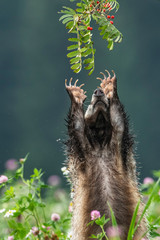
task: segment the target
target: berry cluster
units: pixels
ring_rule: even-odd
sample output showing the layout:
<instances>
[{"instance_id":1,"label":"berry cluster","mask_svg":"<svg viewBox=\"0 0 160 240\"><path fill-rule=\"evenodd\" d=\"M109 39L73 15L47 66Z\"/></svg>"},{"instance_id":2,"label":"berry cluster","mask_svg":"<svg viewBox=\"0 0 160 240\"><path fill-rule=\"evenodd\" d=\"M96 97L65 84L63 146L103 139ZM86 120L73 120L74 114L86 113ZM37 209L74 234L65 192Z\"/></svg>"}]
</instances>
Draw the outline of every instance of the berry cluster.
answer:
<instances>
[{"instance_id":1,"label":"berry cluster","mask_svg":"<svg viewBox=\"0 0 160 240\"><path fill-rule=\"evenodd\" d=\"M98 1L94 2L96 1L92 1L90 5L89 4L91 13L95 12L96 11L104 15L106 15L104 16L108 19L112 19L110 22L112 25L113 23L113 21L111 21L115 18L114 15L111 16L107 14L112 10L112 7L110 3L108 2L107 2L108 0L105 1L108 3L106 3ZM87 27L87 30L93 30L93 28L91 27Z\"/></svg>"},{"instance_id":2,"label":"berry cluster","mask_svg":"<svg viewBox=\"0 0 160 240\"><path fill-rule=\"evenodd\" d=\"M87 30L93 30L93 28L91 27L87 27Z\"/></svg>"}]
</instances>

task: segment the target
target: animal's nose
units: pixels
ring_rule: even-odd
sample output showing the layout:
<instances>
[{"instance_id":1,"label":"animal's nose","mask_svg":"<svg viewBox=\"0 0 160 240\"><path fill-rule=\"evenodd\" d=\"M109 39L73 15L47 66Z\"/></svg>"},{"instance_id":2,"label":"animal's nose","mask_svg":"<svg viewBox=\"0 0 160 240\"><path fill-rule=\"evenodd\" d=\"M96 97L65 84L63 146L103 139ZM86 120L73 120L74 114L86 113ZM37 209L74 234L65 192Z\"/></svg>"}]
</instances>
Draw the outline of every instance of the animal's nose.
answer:
<instances>
[{"instance_id":1,"label":"animal's nose","mask_svg":"<svg viewBox=\"0 0 160 240\"><path fill-rule=\"evenodd\" d=\"M104 91L103 93L102 89L98 88L94 91L94 96L99 97L105 96L104 95Z\"/></svg>"}]
</instances>

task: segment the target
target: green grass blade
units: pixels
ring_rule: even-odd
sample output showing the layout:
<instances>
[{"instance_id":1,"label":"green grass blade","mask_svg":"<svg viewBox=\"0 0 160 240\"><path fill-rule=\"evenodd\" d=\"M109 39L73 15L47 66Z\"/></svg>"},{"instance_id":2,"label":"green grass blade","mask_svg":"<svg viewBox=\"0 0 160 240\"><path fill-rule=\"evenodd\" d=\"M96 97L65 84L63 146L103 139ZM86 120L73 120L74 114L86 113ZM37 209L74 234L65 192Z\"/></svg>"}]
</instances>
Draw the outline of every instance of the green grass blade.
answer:
<instances>
[{"instance_id":1,"label":"green grass blade","mask_svg":"<svg viewBox=\"0 0 160 240\"><path fill-rule=\"evenodd\" d=\"M113 227L117 227L118 228L117 222L112 208L110 204L109 203L108 201L107 203L108 205L110 210L111 216L112 225ZM116 240L120 240L120 237L118 236L116 236Z\"/></svg>"},{"instance_id":2,"label":"green grass blade","mask_svg":"<svg viewBox=\"0 0 160 240\"><path fill-rule=\"evenodd\" d=\"M145 214L151 203L154 196L157 191L160 181L160 178L159 178L154 187L153 188L153 189L148 200L142 213L134 230L134 231L133 235L135 233L137 229L140 224L140 223L142 220Z\"/></svg>"},{"instance_id":3,"label":"green grass blade","mask_svg":"<svg viewBox=\"0 0 160 240\"><path fill-rule=\"evenodd\" d=\"M109 201L107 204L108 204L110 210L112 223L112 226L117 226L117 224L115 216L112 208L110 204L109 205Z\"/></svg>"},{"instance_id":4,"label":"green grass blade","mask_svg":"<svg viewBox=\"0 0 160 240\"><path fill-rule=\"evenodd\" d=\"M133 232L134 232L134 228L136 220L136 218L137 216L140 203L140 200L137 204L133 214L130 226L128 234L127 240L132 240Z\"/></svg>"}]
</instances>

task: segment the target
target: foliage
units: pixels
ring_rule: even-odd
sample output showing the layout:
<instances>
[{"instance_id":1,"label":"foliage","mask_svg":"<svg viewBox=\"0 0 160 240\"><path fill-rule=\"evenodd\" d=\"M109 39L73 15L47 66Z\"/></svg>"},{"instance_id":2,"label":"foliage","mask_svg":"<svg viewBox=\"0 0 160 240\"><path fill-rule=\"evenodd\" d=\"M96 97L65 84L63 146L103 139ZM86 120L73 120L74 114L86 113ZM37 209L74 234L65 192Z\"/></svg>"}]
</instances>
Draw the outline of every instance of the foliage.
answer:
<instances>
[{"instance_id":1,"label":"foliage","mask_svg":"<svg viewBox=\"0 0 160 240\"><path fill-rule=\"evenodd\" d=\"M3 183L0 185L1 189L1 195L0 204L1 208L0 213L0 226L1 224L0 239L2 240L7 239L7 235L14 236L14 239L20 240L21 239L29 239L27 240L36 239L69 239L67 236L67 231L69 227L71 214L68 211L69 201L67 197L67 193L63 190L57 189L57 187L52 187L45 184L42 180L43 175L42 171L35 168L29 180L24 178L24 165L27 159L27 155L26 158L20 160L20 166L16 173L8 179L8 182ZM53 217L58 215L54 212L59 212L57 213L61 215L60 219Z\"/></svg>"},{"instance_id":2,"label":"foliage","mask_svg":"<svg viewBox=\"0 0 160 240\"><path fill-rule=\"evenodd\" d=\"M21 166L15 171L11 170L0 176L0 186L1 190L0 207L0 224L1 228L0 237L1 240L14 239L18 240L25 239L31 240L38 239L71 240L70 231L71 207L71 203L69 206L69 198L65 190L60 190L60 186L57 184L53 186L46 185L42 180L43 175L42 170L34 169L32 174L29 179L24 179L24 166L28 156L20 160L19 164ZM155 182L150 177L147 183L145 180L141 187L144 204L144 209L139 219L137 217L140 201L137 205L131 221L127 240L132 240L135 233L141 221L146 216L148 223L148 228L147 232L143 233L140 239L145 239L146 234L150 234L151 238L159 239L160 235L160 178ZM121 231L120 226L118 226L110 203L107 203L110 210L110 218L104 215L101 217L99 213L95 219L91 221L88 225L97 224L100 228L100 233L97 235L92 234L90 238L102 240L104 238L108 240L111 239L120 240L120 235ZM160 172L160 171L154 171L154 177L160 177ZM67 168L62 168L64 175L68 174ZM111 222L112 227L105 228L107 222ZM6 174L8 177L3 178Z\"/></svg>"},{"instance_id":3,"label":"foliage","mask_svg":"<svg viewBox=\"0 0 160 240\"><path fill-rule=\"evenodd\" d=\"M95 50L93 45L92 34L93 27L91 27L91 21L94 20L99 26L100 35L108 42L108 46L109 50L112 50L115 42L121 43L122 39L122 35L113 24L114 15L110 16L112 10L118 11L119 5L116 0L102 0L98 1L92 0L81 0L76 4L76 8L75 10L71 8L67 7L63 7L61 11L62 16L60 17L60 21L65 24L67 29L68 29L68 33L74 34L75 36L68 39L72 44L67 48L69 52L66 56L70 58L71 69L76 73L80 73L82 66L84 63L84 68L89 71L89 75L94 71L95 65L94 57L95 53ZM69 0L73 2L77 0Z\"/></svg>"}]
</instances>

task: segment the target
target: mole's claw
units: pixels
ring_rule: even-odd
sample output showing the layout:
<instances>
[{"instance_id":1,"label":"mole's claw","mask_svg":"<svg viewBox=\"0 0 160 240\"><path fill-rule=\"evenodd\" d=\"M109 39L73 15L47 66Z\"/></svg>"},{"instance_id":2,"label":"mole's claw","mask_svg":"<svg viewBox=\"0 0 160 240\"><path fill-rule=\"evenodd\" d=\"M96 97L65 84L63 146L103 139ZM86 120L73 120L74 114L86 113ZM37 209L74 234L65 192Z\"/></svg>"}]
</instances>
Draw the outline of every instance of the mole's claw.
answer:
<instances>
[{"instance_id":1,"label":"mole's claw","mask_svg":"<svg viewBox=\"0 0 160 240\"><path fill-rule=\"evenodd\" d=\"M70 78L69 86L71 86L71 83L73 78Z\"/></svg>"},{"instance_id":2,"label":"mole's claw","mask_svg":"<svg viewBox=\"0 0 160 240\"><path fill-rule=\"evenodd\" d=\"M80 88L86 84L82 84L78 87Z\"/></svg>"},{"instance_id":3,"label":"mole's claw","mask_svg":"<svg viewBox=\"0 0 160 240\"><path fill-rule=\"evenodd\" d=\"M67 79L65 79L65 87L67 87Z\"/></svg>"},{"instance_id":4,"label":"mole's claw","mask_svg":"<svg viewBox=\"0 0 160 240\"><path fill-rule=\"evenodd\" d=\"M79 80L77 79L74 84L74 87L76 87L76 85Z\"/></svg>"},{"instance_id":5,"label":"mole's claw","mask_svg":"<svg viewBox=\"0 0 160 240\"><path fill-rule=\"evenodd\" d=\"M102 82L104 80L98 77L96 79L100 80Z\"/></svg>"},{"instance_id":6,"label":"mole's claw","mask_svg":"<svg viewBox=\"0 0 160 240\"><path fill-rule=\"evenodd\" d=\"M108 73L108 77L111 78L111 76L108 70L104 70Z\"/></svg>"},{"instance_id":7,"label":"mole's claw","mask_svg":"<svg viewBox=\"0 0 160 240\"><path fill-rule=\"evenodd\" d=\"M107 79L105 74L102 72L99 73L102 74L104 77L104 79Z\"/></svg>"}]
</instances>

